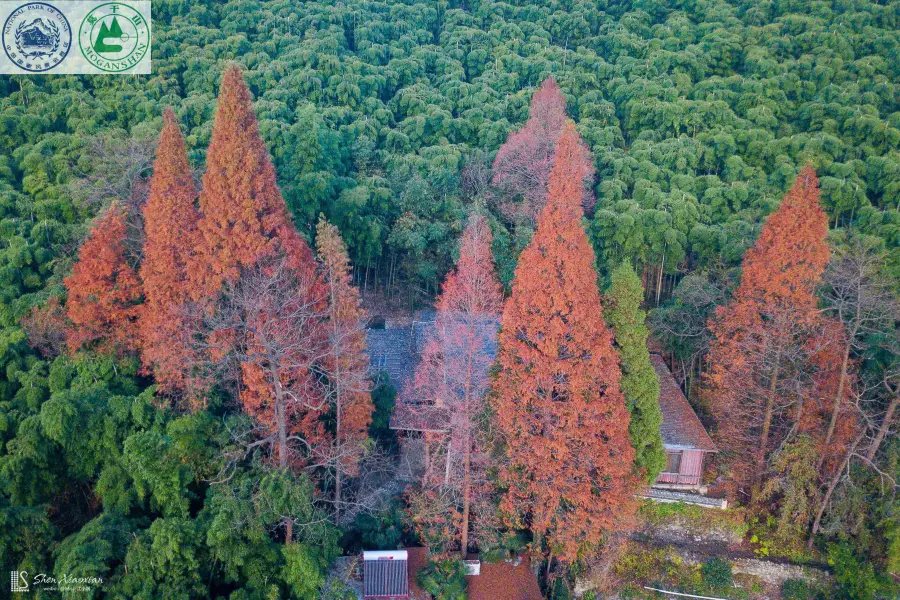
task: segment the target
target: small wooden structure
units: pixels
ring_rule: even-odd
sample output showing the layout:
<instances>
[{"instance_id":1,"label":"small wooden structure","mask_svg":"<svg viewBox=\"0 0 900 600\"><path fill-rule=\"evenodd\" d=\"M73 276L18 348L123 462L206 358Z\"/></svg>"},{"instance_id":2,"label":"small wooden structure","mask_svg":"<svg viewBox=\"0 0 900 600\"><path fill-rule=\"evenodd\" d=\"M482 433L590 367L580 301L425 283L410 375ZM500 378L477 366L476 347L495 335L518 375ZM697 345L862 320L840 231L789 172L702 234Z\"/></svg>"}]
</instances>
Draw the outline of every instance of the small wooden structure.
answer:
<instances>
[{"instance_id":1,"label":"small wooden structure","mask_svg":"<svg viewBox=\"0 0 900 600\"><path fill-rule=\"evenodd\" d=\"M716 447L700 421L660 354L650 354L651 362L659 378L660 388L659 402L663 418L661 430L668 463L655 482L654 487L701 490L703 467L706 454L718 451Z\"/></svg>"}]
</instances>

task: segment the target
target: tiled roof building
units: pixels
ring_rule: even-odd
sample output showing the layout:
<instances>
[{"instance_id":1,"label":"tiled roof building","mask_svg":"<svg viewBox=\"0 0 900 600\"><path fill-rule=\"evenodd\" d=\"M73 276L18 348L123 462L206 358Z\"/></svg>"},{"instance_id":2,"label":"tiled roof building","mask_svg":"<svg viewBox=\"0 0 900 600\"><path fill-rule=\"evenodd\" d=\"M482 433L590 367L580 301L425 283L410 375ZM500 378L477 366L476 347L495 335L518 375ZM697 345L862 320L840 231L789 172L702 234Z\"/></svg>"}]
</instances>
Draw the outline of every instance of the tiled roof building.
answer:
<instances>
[{"instance_id":1,"label":"tiled roof building","mask_svg":"<svg viewBox=\"0 0 900 600\"><path fill-rule=\"evenodd\" d=\"M411 398L406 392L425 342L434 332L434 312L419 315L418 319L403 325L388 324L384 329L371 329L366 333L372 372L385 372L400 396L391 419L391 428L399 431L412 432L441 432L447 430L451 416L447 409L435 406L427 399ZM657 486L679 489L701 489L704 458L707 453L718 452L716 447L660 354L652 353L649 358L659 378L660 388L659 402L663 418L661 432L667 456L667 466L656 482ZM499 323L485 320L485 335L490 338L489 349L496 353L496 333Z\"/></svg>"},{"instance_id":2,"label":"tiled roof building","mask_svg":"<svg viewBox=\"0 0 900 600\"><path fill-rule=\"evenodd\" d=\"M710 452L718 451L716 447L691 406L671 372L659 354L650 354L651 362L659 378L660 392L659 402L663 418L661 429L664 444L667 448L678 449L695 449Z\"/></svg>"}]
</instances>

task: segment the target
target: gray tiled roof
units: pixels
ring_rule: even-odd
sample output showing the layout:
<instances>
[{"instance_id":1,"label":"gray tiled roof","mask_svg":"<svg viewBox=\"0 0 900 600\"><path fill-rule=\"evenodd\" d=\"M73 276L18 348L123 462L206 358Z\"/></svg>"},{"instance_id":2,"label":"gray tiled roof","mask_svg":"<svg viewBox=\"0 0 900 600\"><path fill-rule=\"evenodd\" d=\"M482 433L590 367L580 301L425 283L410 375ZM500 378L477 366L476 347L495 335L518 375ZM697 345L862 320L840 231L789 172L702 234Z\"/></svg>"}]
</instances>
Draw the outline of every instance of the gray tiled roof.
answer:
<instances>
[{"instance_id":1,"label":"gray tiled roof","mask_svg":"<svg viewBox=\"0 0 900 600\"><path fill-rule=\"evenodd\" d=\"M372 373L386 372L394 388L402 394L408 381L412 378L422 350L429 337L433 335L435 327L434 311L421 313L418 320L409 324L389 326L383 329L367 329L367 345ZM485 338L485 348L493 358L496 353L496 334L500 322L492 317L484 322L483 334Z\"/></svg>"},{"instance_id":2,"label":"gray tiled roof","mask_svg":"<svg viewBox=\"0 0 900 600\"><path fill-rule=\"evenodd\" d=\"M715 452L717 449L663 359L659 354L651 354L650 359L659 378L660 388L659 404L662 412L663 420L661 431L665 447L675 449L694 449Z\"/></svg>"},{"instance_id":3,"label":"gray tiled roof","mask_svg":"<svg viewBox=\"0 0 900 600\"><path fill-rule=\"evenodd\" d=\"M369 329L366 333L370 365L370 369L374 376L382 372L386 372L392 385L396 390L401 391L407 379L412 377L418 358L418 354L412 333L412 327L405 326L380 329Z\"/></svg>"},{"instance_id":4,"label":"gray tiled roof","mask_svg":"<svg viewBox=\"0 0 900 600\"><path fill-rule=\"evenodd\" d=\"M408 381L413 377L421 349L434 329L433 314L427 314L418 321L399 326L391 326L384 329L371 329L367 331L367 342L370 359L370 368L374 374L384 371L388 374L391 383L402 397ZM713 452L718 450L692 408L660 355L650 354L651 362L660 380L660 395L659 402L663 418L661 429L664 445L673 449L695 449ZM415 411L405 411L400 404L391 425L418 423L423 419L428 422L430 428L439 428L438 422ZM493 320L488 325L491 333L485 332L490 339L487 346L492 355L496 353L496 329L500 324Z\"/></svg>"}]
</instances>

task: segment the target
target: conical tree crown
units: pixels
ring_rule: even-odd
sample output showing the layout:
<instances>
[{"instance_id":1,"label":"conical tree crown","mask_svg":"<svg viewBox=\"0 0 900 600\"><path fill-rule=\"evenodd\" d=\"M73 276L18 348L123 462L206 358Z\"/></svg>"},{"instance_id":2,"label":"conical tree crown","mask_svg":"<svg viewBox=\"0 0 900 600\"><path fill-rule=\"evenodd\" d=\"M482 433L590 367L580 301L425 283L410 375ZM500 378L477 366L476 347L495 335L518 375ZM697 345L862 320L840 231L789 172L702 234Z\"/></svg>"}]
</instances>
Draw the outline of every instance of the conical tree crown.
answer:
<instances>
[{"instance_id":1,"label":"conical tree crown","mask_svg":"<svg viewBox=\"0 0 900 600\"><path fill-rule=\"evenodd\" d=\"M510 134L507 140L499 149L493 164L493 184L505 191L507 198L501 203L500 208L504 215L517 222L533 223L540 213L547 198L548 184L558 142L567 122L565 98L554 78L549 77L532 97L528 122L520 129ZM594 172L589 153L579 153L578 158L585 158L579 201L588 207L594 203L591 185Z\"/></svg>"},{"instance_id":2,"label":"conical tree crown","mask_svg":"<svg viewBox=\"0 0 900 600\"><path fill-rule=\"evenodd\" d=\"M197 222L198 218L195 206L196 192L184 139L173 111L167 108L163 115L164 123L160 136L148 200L143 209L145 233L144 256L141 266L141 276L147 288L146 295L148 303L177 303L184 300L187 286L187 270L196 242Z\"/></svg>"},{"instance_id":3,"label":"conical tree crown","mask_svg":"<svg viewBox=\"0 0 900 600\"><path fill-rule=\"evenodd\" d=\"M801 405L796 396L809 394L807 378L815 360L814 338L821 319L815 291L829 259L827 219L819 204L818 182L812 167L805 167L779 207L766 221L756 243L745 253L740 283L730 304L718 309L710 327L714 336L711 343L705 393L717 425L716 435L730 449L733 462L732 479L740 483L760 484L768 455L779 446L798 418L797 411ZM800 415L801 423L809 418L813 402L801 407L808 414Z\"/></svg>"},{"instance_id":4,"label":"conical tree crown","mask_svg":"<svg viewBox=\"0 0 900 600\"><path fill-rule=\"evenodd\" d=\"M137 343L135 321L139 312L138 304L141 298L141 287L136 273L127 260L125 244L126 234L126 214L118 205L114 204L95 224L79 251L79 259L70 275L64 282L68 293L66 305L67 315L72 325L67 334L67 342L70 350L74 351L88 345L101 352L123 353L134 349Z\"/></svg>"},{"instance_id":5,"label":"conical tree crown","mask_svg":"<svg viewBox=\"0 0 900 600\"><path fill-rule=\"evenodd\" d=\"M501 508L528 523L537 537L548 535L550 543L564 560L574 559L583 544L599 544L604 532L624 527L633 511L631 466L635 455L628 434L629 416L620 388L621 375L610 332L603 321L593 251L581 223L581 202L587 152L572 124L568 123L558 143L547 200L531 242L520 257L510 297L503 312L495 387L497 424L506 443L509 465L503 475L509 489Z\"/></svg>"},{"instance_id":6,"label":"conical tree crown","mask_svg":"<svg viewBox=\"0 0 900 600\"><path fill-rule=\"evenodd\" d=\"M354 474L362 449L361 444L366 438L373 410L368 383L368 363L364 325L366 318L358 289L352 283L351 266L347 249L338 229L322 217L317 226L316 249L324 271L324 280L329 306L328 314L329 318L328 334L330 351L325 361L325 369L331 379L340 416L339 429L336 433L337 442L346 449L340 458L341 467ZM358 451L346 450L351 443L360 443Z\"/></svg>"},{"instance_id":7,"label":"conical tree crown","mask_svg":"<svg viewBox=\"0 0 900 600\"><path fill-rule=\"evenodd\" d=\"M468 315L496 315L500 313L503 294L501 285L496 275L493 255L491 247L492 235L487 219L481 215L473 215L463 233L460 245L460 254L456 266L446 278L437 305L438 311L444 313L460 313Z\"/></svg>"},{"instance_id":8,"label":"conical tree crown","mask_svg":"<svg viewBox=\"0 0 900 600\"><path fill-rule=\"evenodd\" d=\"M812 167L807 165L800 173L778 209L767 220L756 243L746 252L742 267L741 283L735 295L735 301L750 300L763 306L800 308L816 306L815 289L830 258L830 253L827 242L828 226L827 218L819 203L818 180Z\"/></svg>"},{"instance_id":9,"label":"conical tree crown","mask_svg":"<svg viewBox=\"0 0 900 600\"><path fill-rule=\"evenodd\" d=\"M223 75L213 127L211 142L207 154L207 169L203 177L200 210L198 255L192 270L195 294L206 295L216 292L224 281L234 281L242 267L254 265L263 257L284 253L295 268L310 269L314 267L311 251L292 223L277 183L274 167L260 134L249 91L238 67L232 66Z\"/></svg>"},{"instance_id":10,"label":"conical tree crown","mask_svg":"<svg viewBox=\"0 0 900 600\"><path fill-rule=\"evenodd\" d=\"M606 305L604 315L612 328L616 347L619 355L622 372L621 386L631 416L630 425L631 441L636 453L634 466L644 475L646 483L652 483L665 466L666 460L661 432L662 416L659 401L660 389L658 377L651 362L647 344L649 333L646 323L646 314L640 307L644 292L640 279L628 262L624 262L611 273L611 281L604 300Z\"/></svg>"},{"instance_id":11,"label":"conical tree crown","mask_svg":"<svg viewBox=\"0 0 900 600\"><path fill-rule=\"evenodd\" d=\"M184 366L184 344L178 343L180 326L179 309L190 296L188 269L197 240L197 212L195 207L196 191L184 140L172 109L164 111L164 124L161 132L148 199L143 209L145 229L144 257L139 271L144 285L145 304L140 321L142 356L145 367L153 369L157 380L164 388L176 383Z\"/></svg>"}]
</instances>

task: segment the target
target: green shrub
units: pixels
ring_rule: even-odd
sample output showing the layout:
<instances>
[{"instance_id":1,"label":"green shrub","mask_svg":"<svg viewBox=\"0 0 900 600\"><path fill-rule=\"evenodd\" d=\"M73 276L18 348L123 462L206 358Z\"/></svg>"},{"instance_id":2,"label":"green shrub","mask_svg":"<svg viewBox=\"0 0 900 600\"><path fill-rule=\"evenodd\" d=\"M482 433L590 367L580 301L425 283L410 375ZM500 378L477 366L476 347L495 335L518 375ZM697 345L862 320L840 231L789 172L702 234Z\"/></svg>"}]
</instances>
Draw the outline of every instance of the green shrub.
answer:
<instances>
[{"instance_id":1,"label":"green shrub","mask_svg":"<svg viewBox=\"0 0 900 600\"><path fill-rule=\"evenodd\" d=\"M340 544L347 554L352 554L367 550L389 550L403 547L404 535L402 524L402 516L396 506L391 509L374 515L362 513L357 516L351 527L347 528Z\"/></svg>"},{"instance_id":2,"label":"green shrub","mask_svg":"<svg viewBox=\"0 0 900 600\"><path fill-rule=\"evenodd\" d=\"M814 592L810 586L805 580L799 579L788 579L783 584L781 594L782 600L811 600L814 596Z\"/></svg>"},{"instance_id":3,"label":"green shrub","mask_svg":"<svg viewBox=\"0 0 900 600\"><path fill-rule=\"evenodd\" d=\"M732 586L732 566L730 562L719 558L712 558L703 565L701 570L703 579L705 583L713 588L722 588Z\"/></svg>"},{"instance_id":4,"label":"green shrub","mask_svg":"<svg viewBox=\"0 0 900 600\"><path fill-rule=\"evenodd\" d=\"M845 544L831 544L828 549L828 563L833 566L834 575L837 582L841 598L848 600L870 600L875 597L880 587L873 565L869 562L860 561L854 554L851 548Z\"/></svg>"},{"instance_id":5,"label":"green shrub","mask_svg":"<svg viewBox=\"0 0 900 600\"><path fill-rule=\"evenodd\" d=\"M466 600L466 592L465 569L461 560L456 559L437 561L432 560L418 573L417 580L419 586L436 600Z\"/></svg>"}]
</instances>

